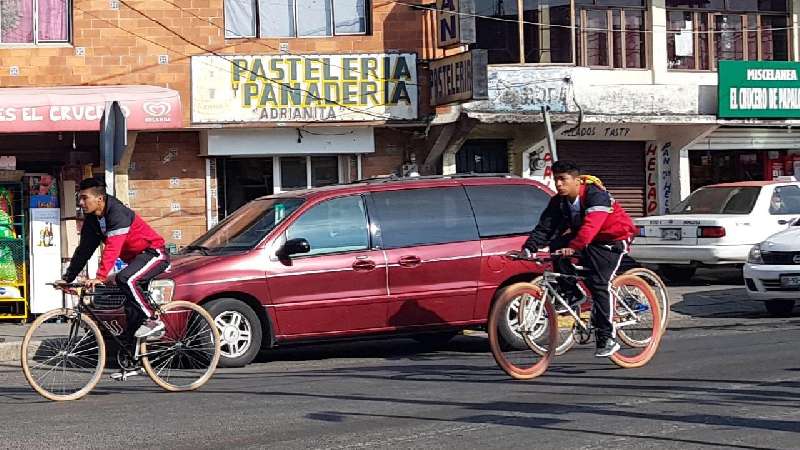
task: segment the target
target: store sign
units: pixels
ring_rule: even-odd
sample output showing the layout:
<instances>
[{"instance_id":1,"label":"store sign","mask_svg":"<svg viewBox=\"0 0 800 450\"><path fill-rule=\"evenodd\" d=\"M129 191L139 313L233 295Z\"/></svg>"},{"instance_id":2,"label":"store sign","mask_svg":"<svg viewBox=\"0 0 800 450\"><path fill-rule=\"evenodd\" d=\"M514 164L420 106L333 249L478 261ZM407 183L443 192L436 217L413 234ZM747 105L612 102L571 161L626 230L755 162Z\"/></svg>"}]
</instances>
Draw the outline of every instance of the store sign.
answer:
<instances>
[{"instance_id":1,"label":"store sign","mask_svg":"<svg viewBox=\"0 0 800 450\"><path fill-rule=\"evenodd\" d=\"M659 214L659 202L658 179L658 161L659 155L657 143L651 143L647 146L645 155L646 175L647 190L646 201L646 208L645 215L654 215Z\"/></svg>"},{"instance_id":2,"label":"store sign","mask_svg":"<svg viewBox=\"0 0 800 450\"><path fill-rule=\"evenodd\" d=\"M48 132L65 131L97 131L107 105L113 100L117 100L129 130L143 130L173 128L183 127L180 97L176 91L146 86L110 86L102 87L14 88L0 89L0 133Z\"/></svg>"},{"instance_id":3,"label":"store sign","mask_svg":"<svg viewBox=\"0 0 800 450\"><path fill-rule=\"evenodd\" d=\"M719 76L718 89L719 108L718 117L725 118L800 118L800 63L773 61L720 61L718 72Z\"/></svg>"},{"instance_id":4,"label":"store sign","mask_svg":"<svg viewBox=\"0 0 800 450\"><path fill-rule=\"evenodd\" d=\"M476 41L474 0L436 0L436 15L438 27L437 40L437 47L444 48L459 45L475 43Z\"/></svg>"},{"instance_id":5,"label":"store sign","mask_svg":"<svg viewBox=\"0 0 800 450\"><path fill-rule=\"evenodd\" d=\"M489 107L491 111L520 113L533 112L541 112L542 106L548 106L552 112L566 112L571 68L525 67L494 67L489 67L488 79L489 101Z\"/></svg>"},{"instance_id":6,"label":"store sign","mask_svg":"<svg viewBox=\"0 0 800 450\"><path fill-rule=\"evenodd\" d=\"M223 56L205 55L192 57L192 123L253 122L330 122L416 119L418 100L416 54L372 54L346 55L245 55Z\"/></svg>"},{"instance_id":7,"label":"store sign","mask_svg":"<svg viewBox=\"0 0 800 450\"><path fill-rule=\"evenodd\" d=\"M471 50L471 51L430 62L431 78L431 105L439 105L461 101L477 99L486 99L488 95L487 78L488 54L486 50Z\"/></svg>"},{"instance_id":8,"label":"store sign","mask_svg":"<svg viewBox=\"0 0 800 450\"><path fill-rule=\"evenodd\" d=\"M590 125L582 125L577 128L573 127L560 130L556 135L557 139L564 140L609 140L632 141L642 141L653 140L656 138L655 127L646 125L595 124Z\"/></svg>"}]
</instances>

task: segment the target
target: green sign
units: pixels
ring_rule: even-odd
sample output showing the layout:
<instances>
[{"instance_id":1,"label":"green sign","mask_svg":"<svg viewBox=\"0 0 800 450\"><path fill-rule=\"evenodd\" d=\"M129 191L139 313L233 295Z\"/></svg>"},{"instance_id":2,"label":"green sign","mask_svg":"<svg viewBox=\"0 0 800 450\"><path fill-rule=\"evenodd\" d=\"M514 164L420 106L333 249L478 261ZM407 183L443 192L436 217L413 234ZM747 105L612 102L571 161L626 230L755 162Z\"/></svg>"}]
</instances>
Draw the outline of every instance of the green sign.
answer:
<instances>
[{"instance_id":1,"label":"green sign","mask_svg":"<svg viewBox=\"0 0 800 450\"><path fill-rule=\"evenodd\" d=\"M719 107L718 118L800 118L800 63L772 61L720 61L718 71L718 97Z\"/></svg>"}]
</instances>

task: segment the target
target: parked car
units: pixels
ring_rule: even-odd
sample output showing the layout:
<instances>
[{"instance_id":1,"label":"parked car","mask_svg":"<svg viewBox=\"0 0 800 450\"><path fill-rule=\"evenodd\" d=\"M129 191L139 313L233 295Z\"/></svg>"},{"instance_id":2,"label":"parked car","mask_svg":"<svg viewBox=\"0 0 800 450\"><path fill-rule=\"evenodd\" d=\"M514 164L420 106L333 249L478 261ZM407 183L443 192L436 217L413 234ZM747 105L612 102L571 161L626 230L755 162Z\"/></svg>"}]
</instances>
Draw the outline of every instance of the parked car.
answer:
<instances>
[{"instance_id":1,"label":"parked car","mask_svg":"<svg viewBox=\"0 0 800 450\"><path fill-rule=\"evenodd\" d=\"M509 176L446 176L393 180L376 180L262 197L243 206L173 258L171 269L149 285L155 301L187 300L204 305L215 318L222 334L222 366L239 366L251 362L260 350L285 343L384 334L411 334L419 340L430 342L449 340L464 328L484 326L496 291L507 285L536 277L545 268L502 257L507 251L519 249L553 193L537 182Z\"/></svg>"},{"instance_id":2,"label":"parked car","mask_svg":"<svg viewBox=\"0 0 800 450\"><path fill-rule=\"evenodd\" d=\"M711 185L695 190L668 215L654 216L635 219L640 232L632 248L632 256L642 263L658 265L662 274L672 281L684 281L692 278L698 266L741 265L745 263L751 248L771 235L788 227L789 223L800 216L800 181L751 181Z\"/></svg>"},{"instance_id":3,"label":"parked car","mask_svg":"<svg viewBox=\"0 0 800 450\"><path fill-rule=\"evenodd\" d=\"M763 301L768 312L778 316L787 316L791 314L796 302L800 297L800 220L796 220L790 228L774 235L752 248L749 255L748 261L744 268L744 277L749 297L754 300Z\"/></svg>"}]
</instances>

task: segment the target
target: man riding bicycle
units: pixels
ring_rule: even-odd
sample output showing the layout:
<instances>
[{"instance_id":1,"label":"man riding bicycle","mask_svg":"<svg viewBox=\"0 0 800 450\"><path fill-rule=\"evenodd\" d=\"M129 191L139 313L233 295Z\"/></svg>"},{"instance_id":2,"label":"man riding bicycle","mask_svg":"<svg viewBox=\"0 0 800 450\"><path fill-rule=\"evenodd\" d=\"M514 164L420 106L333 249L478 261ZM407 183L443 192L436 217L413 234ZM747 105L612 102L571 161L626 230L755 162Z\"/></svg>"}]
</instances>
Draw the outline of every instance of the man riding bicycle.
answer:
<instances>
[{"instance_id":1,"label":"man riding bicycle","mask_svg":"<svg viewBox=\"0 0 800 450\"><path fill-rule=\"evenodd\" d=\"M523 246L523 251L536 252L540 249L549 246L550 252L559 256L553 260L558 272L569 273L572 266L568 259L581 251L583 265L591 272L585 281L593 297L592 322L595 329L597 349L595 357L607 357L618 351L620 347L614 337L611 284L627 251L636 229L631 218L596 178L582 175L577 165L567 161L557 161L552 168L558 195L553 197L541 215L539 222ZM572 308L579 297L576 287L563 284L561 288Z\"/></svg>"},{"instance_id":2,"label":"man riding bicycle","mask_svg":"<svg viewBox=\"0 0 800 450\"><path fill-rule=\"evenodd\" d=\"M99 245L105 243L96 277L85 281L86 288L93 290L96 285L115 282L126 297L125 308L127 319L126 337L145 338L158 336L164 329L164 323L158 319L143 290L150 280L167 269L169 265L169 256L165 249L165 240L137 214L114 197L106 193L106 184L94 177L80 182L79 204L86 217L81 231L79 244L63 277L57 284L70 283L75 279ZM118 257L128 265L117 273L114 281L108 277Z\"/></svg>"}]
</instances>

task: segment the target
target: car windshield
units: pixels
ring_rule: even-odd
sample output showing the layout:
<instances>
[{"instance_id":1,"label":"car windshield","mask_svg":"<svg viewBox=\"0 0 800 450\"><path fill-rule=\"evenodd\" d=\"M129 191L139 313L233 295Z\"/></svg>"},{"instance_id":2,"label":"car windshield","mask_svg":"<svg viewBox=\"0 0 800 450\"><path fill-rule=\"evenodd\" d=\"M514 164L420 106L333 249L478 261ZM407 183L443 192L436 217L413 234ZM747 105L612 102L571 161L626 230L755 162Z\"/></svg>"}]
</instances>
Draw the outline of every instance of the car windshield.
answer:
<instances>
[{"instance_id":1,"label":"car windshield","mask_svg":"<svg viewBox=\"0 0 800 450\"><path fill-rule=\"evenodd\" d=\"M252 201L243 206L188 246L184 251L192 251L199 250L205 252L210 252L232 250L246 250L254 247L265 238L267 234L299 207L304 202L304 198L280 198L272 199L266 198Z\"/></svg>"},{"instance_id":2,"label":"car windshield","mask_svg":"<svg viewBox=\"0 0 800 450\"><path fill-rule=\"evenodd\" d=\"M669 214L749 214L753 209L761 189L760 187L705 187L697 190L674 208Z\"/></svg>"}]
</instances>

